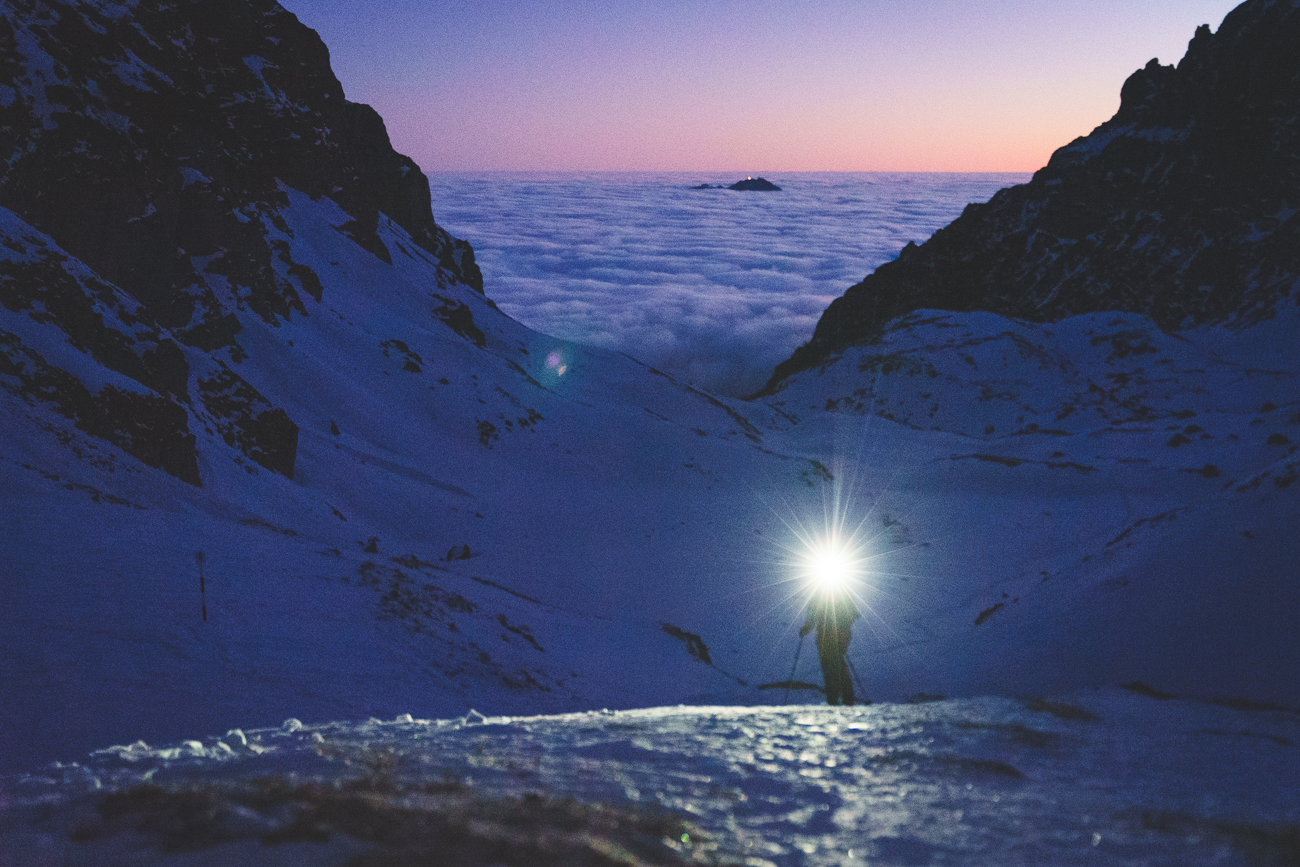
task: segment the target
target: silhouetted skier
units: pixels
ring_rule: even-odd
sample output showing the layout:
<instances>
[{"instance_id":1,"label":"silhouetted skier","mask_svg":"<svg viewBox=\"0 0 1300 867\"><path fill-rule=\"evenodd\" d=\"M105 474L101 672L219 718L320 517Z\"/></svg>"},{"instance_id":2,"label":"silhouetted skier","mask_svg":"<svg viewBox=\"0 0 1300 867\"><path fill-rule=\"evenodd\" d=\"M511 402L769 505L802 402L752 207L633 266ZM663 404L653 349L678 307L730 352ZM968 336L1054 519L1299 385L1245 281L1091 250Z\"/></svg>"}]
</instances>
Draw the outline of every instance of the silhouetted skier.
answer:
<instances>
[{"instance_id":1,"label":"silhouetted skier","mask_svg":"<svg viewBox=\"0 0 1300 867\"><path fill-rule=\"evenodd\" d=\"M861 616L847 591L842 590L834 593L817 593L810 602L807 620L800 630L800 637L805 636L815 628L820 663L823 673L827 703L831 705L853 705L855 701L853 686L845 658L853 622Z\"/></svg>"}]
</instances>

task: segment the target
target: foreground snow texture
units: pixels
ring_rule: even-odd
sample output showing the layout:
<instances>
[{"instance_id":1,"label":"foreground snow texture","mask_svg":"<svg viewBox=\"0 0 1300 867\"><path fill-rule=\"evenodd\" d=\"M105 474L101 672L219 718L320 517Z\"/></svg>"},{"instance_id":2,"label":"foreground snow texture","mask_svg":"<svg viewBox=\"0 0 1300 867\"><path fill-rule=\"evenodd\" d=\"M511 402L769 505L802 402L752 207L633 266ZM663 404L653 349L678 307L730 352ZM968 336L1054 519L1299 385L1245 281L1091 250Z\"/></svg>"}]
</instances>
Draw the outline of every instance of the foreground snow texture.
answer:
<instances>
[{"instance_id":1,"label":"foreground snow texture","mask_svg":"<svg viewBox=\"0 0 1300 867\"><path fill-rule=\"evenodd\" d=\"M338 723L305 727L297 722L154 750L141 743L98 751L87 765L52 766L46 773L2 780L9 809L0 813L0 853L8 864L398 864L436 855L464 865L492 864L1019 865L1117 864L1164 865L1296 864L1300 855L1300 715L1290 711L1232 708L1104 689L1056 701L987 698L859 707L683 707L516 718L469 715L457 720Z\"/></svg>"}]
</instances>

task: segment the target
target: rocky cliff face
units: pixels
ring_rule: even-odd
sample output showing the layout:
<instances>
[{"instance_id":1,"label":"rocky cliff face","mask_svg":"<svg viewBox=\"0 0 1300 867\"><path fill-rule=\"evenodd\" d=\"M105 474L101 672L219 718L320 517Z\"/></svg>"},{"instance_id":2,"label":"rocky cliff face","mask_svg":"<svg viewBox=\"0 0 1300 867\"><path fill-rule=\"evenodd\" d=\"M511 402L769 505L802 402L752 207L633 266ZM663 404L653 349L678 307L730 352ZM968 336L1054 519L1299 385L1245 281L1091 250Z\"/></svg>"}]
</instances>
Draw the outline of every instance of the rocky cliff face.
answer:
<instances>
[{"instance_id":1,"label":"rocky cliff face","mask_svg":"<svg viewBox=\"0 0 1300 867\"><path fill-rule=\"evenodd\" d=\"M1228 15L1217 33L1199 27L1178 67L1149 63L1124 83L1119 112L1089 135L1060 148L1028 184L999 192L989 203L969 206L961 217L920 246L911 245L828 306L811 339L777 368L765 391L772 392L792 373L818 365L845 348L877 337L891 320L918 309L992 312L1028 321L1051 322L1076 314L1109 311L1145 314L1166 330L1231 320L1247 323L1268 317L1300 288L1300 41L1300 4L1293 0L1248 0Z\"/></svg>"},{"instance_id":2,"label":"rocky cliff face","mask_svg":"<svg viewBox=\"0 0 1300 867\"><path fill-rule=\"evenodd\" d=\"M347 103L319 37L271 0L235 4L202 0L165 4L15 0L0 12L0 204L62 248L52 249L16 224L6 241L9 256L0 262L0 298L7 309L56 326L71 344L137 385L132 398L117 385L91 391L9 330L0 333L0 368L7 388L52 404L84 429L181 478L199 484L191 421L219 431L225 441L261 465L292 476L297 425L239 375L241 310L275 326L305 312L304 296L320 301L323 286L315 270L291 257L280 212L288 204L288 189L331 199L351 218L337 229L387 264L393 255L376 233L380 218L391 219L438 262L446 279L483 289L471 248L435 225L427 180L413 161L393 151L380 117L369 106ZM67 253L91 268L83 280L59 274Z\"/></svg>"}]
</instances>

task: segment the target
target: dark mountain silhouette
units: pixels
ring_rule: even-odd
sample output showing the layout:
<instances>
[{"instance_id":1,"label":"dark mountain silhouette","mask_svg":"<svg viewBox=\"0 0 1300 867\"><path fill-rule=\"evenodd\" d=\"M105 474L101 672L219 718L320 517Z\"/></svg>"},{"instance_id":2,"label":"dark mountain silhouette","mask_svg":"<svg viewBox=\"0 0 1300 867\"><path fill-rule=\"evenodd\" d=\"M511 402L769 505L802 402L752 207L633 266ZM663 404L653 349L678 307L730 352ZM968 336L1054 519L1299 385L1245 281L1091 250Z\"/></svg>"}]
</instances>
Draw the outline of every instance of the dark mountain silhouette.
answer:
<instances>
[{"instance_id":1,"label":"dark mountain silhouette","mask_svg":"<svg viewBox=\"0 0 1300 867\"><path fill-rule=\"evenodd\" d=\"M780 191L780 187L762 177L754 178L751 177L737 182L729 186L727 189L741 191Z\"/></svg>"},{"instance_id":2,"label":"dark mountain silhouette","mask_svg":"<svg viewBox=\"0 0 1300 867\"><path fill-rule=\"evenodd\" d=\"M915 310L987 311L1029 321L1048 322L1083 313L1110 311L1146 314L1165 330L1231 320L1244 324L1270 317L1300 286L1300 37L1300 1L1249 0L1228 14L1217 33L1200 26L1177 68L1152 61L1124 82L1119 112L1093 132L1059 149L1029 183L998 192L987 204L971 204L958 219L920 246L912 244L827 307L811 339L777 368L763 393L774 392L789 375L820 364L846 347L876 338L891 320Z\"/></svg>"},{"instance_id":3,"label":"dark mountain silhouette","mask_svg":"<svg viewBox=\"0 0 1300 867\"><path fill-rule=\"evenodd\" d=\"M0 24L0 203L61 246L58 251L33 238L9 238L17 258L0 263L0 298L11 311L39 312L100 363L146 387L150 395L108 385L94 392L6 332L0 332L0 368L26 397L50 403L84 431L108 440L143 461L198 485L194 436L188 428L187 406L250 459L291 477L299 429L236 372L242 353L234 337L242 329L234 311L247 308L274 326L304 312L303 295L321 300L321 280L312 268L291 258L280 213L290 187L334 202L352 218L338 229L386 263L392 255L375 232L381 215L399 224L454 280L483 289L470 245L449 236L432 219L428 181L413 161L393 151L380 116L368 106L347 102L319 36L271 0L122 5L23 0L6 5ZM65 251L95 271L81 279L62 272ZM101 278L119 287L138 307L102 286Z\"/></svg>"}]
</instances>

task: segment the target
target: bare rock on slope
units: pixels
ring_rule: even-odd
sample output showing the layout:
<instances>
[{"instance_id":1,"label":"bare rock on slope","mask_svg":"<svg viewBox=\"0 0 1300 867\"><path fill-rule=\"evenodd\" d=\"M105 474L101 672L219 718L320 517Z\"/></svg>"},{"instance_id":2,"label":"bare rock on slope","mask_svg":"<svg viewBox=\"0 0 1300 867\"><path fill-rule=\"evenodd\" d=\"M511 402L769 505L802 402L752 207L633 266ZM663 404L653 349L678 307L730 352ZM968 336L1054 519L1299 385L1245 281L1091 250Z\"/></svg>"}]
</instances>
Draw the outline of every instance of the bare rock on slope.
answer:
<instances>
[{"instance_id":1,"label":"bare rock on slope","mask_svg":"<svg viewBox=\"0 0 1300 867\"><path fill-rule=\"evenodd\" d=\"M392 256L377 232L381 214L399 225L441 268L439 279L483 289L470 245L452 237L433 221L428 181L413 161L393 150L381 118L371 107L347 102L320 37L272 0L186 0L171 4L15 0L0 11L0 206L18 219L4 218L6 254L0 268L4 307L30 320L7 331L9 385L29 399L59 393L55 406L81 428L188 482L198 483L195 444L186 419L198 420L257 464L292 477L298 436L297 424L239 375L241 317L251 314L274 328L322 300L323 284L313 268L292 258L283 211L290 188L335 202L351 219L338 230L387 264ZM71 372L71 349L140 385L137 398L117 399ZM70 351L40 340L22 340L28 329L50 325L64 332ZM34 378L65 383L59 389L36 388Z\"/></svg>"}]
</instances>

